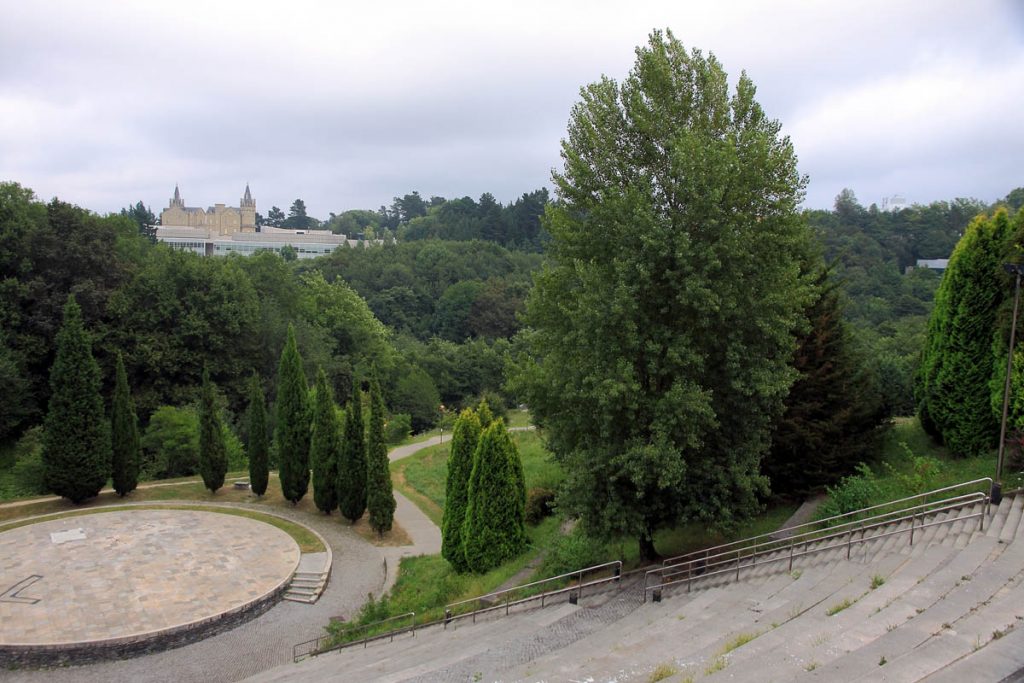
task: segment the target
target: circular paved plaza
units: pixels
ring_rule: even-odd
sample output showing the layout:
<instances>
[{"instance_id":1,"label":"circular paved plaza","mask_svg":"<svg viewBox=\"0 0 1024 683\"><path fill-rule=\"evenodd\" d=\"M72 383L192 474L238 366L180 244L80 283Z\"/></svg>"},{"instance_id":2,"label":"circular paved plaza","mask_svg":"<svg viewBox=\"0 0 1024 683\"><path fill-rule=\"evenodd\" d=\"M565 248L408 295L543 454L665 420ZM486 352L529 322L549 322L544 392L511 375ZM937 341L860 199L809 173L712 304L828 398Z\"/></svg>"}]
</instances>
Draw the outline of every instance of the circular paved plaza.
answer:
<instances>
[{"instance_id":1,"label":"circular paved plaza","mask_svg":"<svg viewBox=\"0 0 1024 683\"><path fill-rule=\"evenodd\" d=\"M196 625L241 613L275 595L289 580L298 563L300 550L288 534L268 524L235 515L186 510L121 510L44 521L0 533L0 648L71 646L143 641L189 630Z\"/></svg>"}]
</instances>

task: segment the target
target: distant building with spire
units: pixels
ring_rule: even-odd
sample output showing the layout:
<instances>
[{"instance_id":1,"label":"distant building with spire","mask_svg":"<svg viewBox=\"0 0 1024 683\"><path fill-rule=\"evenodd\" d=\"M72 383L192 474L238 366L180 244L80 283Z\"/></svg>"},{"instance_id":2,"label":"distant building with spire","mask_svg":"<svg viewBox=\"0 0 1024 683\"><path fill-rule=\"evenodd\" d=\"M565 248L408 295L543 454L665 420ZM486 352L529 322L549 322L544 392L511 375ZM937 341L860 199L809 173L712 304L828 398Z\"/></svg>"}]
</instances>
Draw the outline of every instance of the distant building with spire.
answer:
<instances>
[{"instance_id":1,"label":"distant building with spire","mask_svg":"<svg viewBox=\"0 0 1024 683\"><path fill-rule=\"evenodd\" d=\"M157 239L175 249L211 256L222 256L230 254L248 255L261 251L283 252L289 248L296 258L313 258L330 253L343 244L357 245L359 241L347 240L345 235L333 234L328 230L292 230L256 225L256 205L247 183L238 208L219 204L206 208L185 206L177 185L167 208L162 211L157 229Z\"/></svg>"},{"instance_id":2,"label":"distant building with spire","mask_svg":"<svg viewBox=\"0 0 1024 683\"><path fill-rule=\"evenodd\" d=\"M219 204L206 208L185 206L177 184L168 207L161 212L160 220L162 226L175 227L183 227L208 230L210 235L228 236L238 232L249 233L256 233L256 206L247 183L239 208Z\"/></svg>"}]
</instances>

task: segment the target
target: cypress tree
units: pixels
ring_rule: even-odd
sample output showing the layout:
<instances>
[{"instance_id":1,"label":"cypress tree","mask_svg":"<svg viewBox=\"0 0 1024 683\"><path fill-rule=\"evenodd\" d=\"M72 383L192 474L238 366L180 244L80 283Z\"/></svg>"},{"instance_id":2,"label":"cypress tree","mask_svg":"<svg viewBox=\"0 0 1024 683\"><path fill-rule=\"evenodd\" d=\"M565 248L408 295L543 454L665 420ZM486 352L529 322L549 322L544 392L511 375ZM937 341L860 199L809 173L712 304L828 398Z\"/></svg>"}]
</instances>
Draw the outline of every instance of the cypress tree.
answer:
<instances>
[{"instance_id":1,"label":"cypress tree","mask_svg":"<svg viewBox=\"0 0 1024 683\"><path fill-rule=\"evenodd\" d=\"M215 386L209 377L208 369L203 368L200 410L199 458L199 470L205 486L213 493L223 486L228 464L226 447L224 439L224 430L220 417L216 397Z\"/></svg>"},{"instance_id":2,"label":"cypress tree","mask_svg":"<svg viewBox=\"0 0 1024 683\"><path fill-rule=\"evenodd\" d=\"M309 477L310 418L308 387L295 339L294 328L289 325L286 343L279 362L275 436L279 462L279 476L284 498L296 505L308 491Z\"/></svg>"},{"instance_id":3,"label":"cypress tree","mask_svg":"<svg viewBox=\"0 0 1024 683\"><path fill-rule=\"evenodd\" d=\"M42 455L46 487L52 492L77 504L97 495L107 480L111 462L110 424L105 417L102 397L100 369L91 353L91 343L83 325L80 309L73 295L69 295L63 313L63 323L56 340L56 356L51 369L50 382L52 391L46 418Z\"/></svg>"},{"instance_id":4,"label":"cypress tree","mask_svg":"<svg viewBox=\"0 0 1024 683\"><path fill-rule=\"evenodd\" d=\"M122 353L118 352L116 356L115 385L111 416L112 478L113 487L119 496L123 497L138 486L140 440L134 402L130 394Z\"/></svg>"},{"instance_id":5,"label":"cypress tree","mask_svg":"<svg viewBox=\"0 0 1024 683\"><path fill-rule=\"evenodd\" d=\"M367 508L367 452L359 381L354 383L352 399L346 411L344 436L338 470L338 486L339 508L343 516L354 522L362 517Z\"/></svg>"},{"instance_id":6,"label":"cypress tree","mask_svg":"<svg viewBox=\"0 0 1024 683\"><path fill-rule=\"evenodd\" d=\"M980 216L972 222L954 251L936 297L920 371L918 392L922 423L934 428L951 451L958 455L979 455L993 446L998 434L998 416L991 411L989 384L992 374L993 335L996 329L997 313L1008 291L1001 265L1004 257L1010 222L1004 209L990 218Z\"/></svg>"},{"instance_id":7,"label":"cypress tree","mask_svg":"<svg viewBox=\"0 0 1024 683\"><path fill-rule=\"evenodd\" d=\"M463 540L466 563L470 570L479 573L487 572L521 552L525 546L524 502L515 481L515 465L518 455L501 419L484 429L474 456L474 464L469 483L467 508L463 531Z\"/></svg>"},{"instance_id":8,"label":"cypress tree","mask_svg":"<svg viewBox=\"0 0 1024 683\"><path fill-rule=\"evenodd\" d=\"M375 373L371 376L370 399L370 421L368 438L367 467L367 507L369 511L369 524L380 536L391 529L396 505L391 483L388 457L384 434L384 415L385 409L379 382Z\"/></svg>"},{"instance_id":9,"label":"cypress tree","mask_svg":"<svg viewBox=\"0 0 1024 683\"><path fill-rule=\"evenodd\" d=\"M329 514L338 506L338 493L337 488L340 439L333 395L322 367L317 374L310 449L310 457L313 469L313 492L315 505L322 512Z\"/></svg>"},{"instance_id":10,"label":"cypress tree","mask_svg":"<svg viewBox=\"0 0 1024 683\"><path fill-rule=\"evenodd\" d=\"M472 409L464 409L454 424L453 428L448 465L444 514L442 524L442 556L459 572L468 571L462 539L462 530L465 523L469 481L473 466L473 456L480 439L481 429L479 417Z\"/></svg>"},{"instance_id":11,"label":"cypress tree","mask_svg":"<svg viewBox=\"0 0 1024 683\"><path fill-rule=\"evenodd\" d=\"M250 393L247 419L249 472L250 488L252 492L258 496L264 495L267 488L269 476L269 445L266 426L266 411L260 376L254 371L250 383Z\"/></svg>"}]
</instances>

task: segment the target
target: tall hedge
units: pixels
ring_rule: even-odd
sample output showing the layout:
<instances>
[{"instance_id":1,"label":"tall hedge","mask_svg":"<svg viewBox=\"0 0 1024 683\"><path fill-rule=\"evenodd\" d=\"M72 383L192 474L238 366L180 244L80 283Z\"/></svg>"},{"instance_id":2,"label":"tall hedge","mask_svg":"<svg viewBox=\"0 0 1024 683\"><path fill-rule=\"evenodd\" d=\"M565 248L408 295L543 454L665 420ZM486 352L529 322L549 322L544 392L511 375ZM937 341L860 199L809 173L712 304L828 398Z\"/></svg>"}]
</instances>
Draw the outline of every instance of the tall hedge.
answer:
<instances>
[{"instance_id":1,"label":"tall hedge","mask_svg":"<svg viewBox=\"0 0 1024 683\"><path fill-rule=\"evenodd\" d=\"M90 340L82 322L81 311L73 295L69 295L63 311L63 323L56 340L56 355L51 369L50 380L52 392L46 417L42 456L45 473L44 477L47 489L77 504L96 496L106 482L110 471L111 457L110 424L104 414L100 370L92 354Z\"/></svg>"},{"instance_id":2,"label":"tall hedge","mask_svg":"<svg viewBox=\"0 0 1024 683\"><path fill-rule=\"evenodd\" d=\"M458 571L462 572L468 570L462 538L462 531L465 521L468 496L469 479L473 468L473 456L480 439L481 427L479 418L473 410L467 408L462 411L453 427L446 483L446 492L442 526L442 556Z\"/></svg>"},{"instance_id":3,"label":"tall hedge","mask_svg":"<svg viewBox=\"0 0 1024 683\"><path fill-rule=\"evenodd\" d=\"M134 402L131 396L122 354L118 352L116 356L115 377L115 385L111 411L111 445L112 449L111 474L113 487L119 496L123 497L137 487L139 472L140 438Z\"/></svg>"},{"instance_id":4,"label":"tall hedge","mask_svg":"<svg viewBox=\"0 0 1024 683\"><path fill-rule=\"evenodd\" d=\"M370 422L368 438L367 469L367 507L369 511L369 524L380 536L391 529L396 505L390 477L389 463L384 433L384 417L385 409L379 382L375 372L371 378L370 399Z\"/></svg>"},{"instance_id":5,"label":"tall hedge","mask_svg":"<svg viewBox=\"0 0 1024 683\"><path fill-rule=\"evenodd\" d=\"M953 252L936 296L919 373L917 391L922 423L943 440L955 455L970 456L982 454L995 445L998 433L998 415L992 411L989 389L993 371L992 352L998 312L1004 300L1011 291L1001 264L1006 258L1010 228L1007 213L1002 209L992 217L980 216L972 222Z\"/></svg>"},{"instance_id":6,"label":"tall hedge","mask_svg":"<svg viewBox=\"0 0 1024 683\"><path fill-rule=\"evenodd\" d=\"M208 370L203 368L200 410L199 458L199 470L205 486L213 493L223 486L228 466L227 451L224 436L224 428L219 415L219 409L216 399L216 391L214 383L210 380Z\"/></svg>"},{"instance_id":7,"label":"tall hedge","mask_svg":"<svg viewBox=\"0 0 1024 683\"><path fill-rule=\"evenodd\" d=\"M279 362L275 436L279 462L279 476L284 498L296 505L307 493L310 476L309 465L310 430L311 422L308 386L295 340L294 328L289 324L286 343Z\"/></svg>"},{"instance_id":8,"label":"tall hedge","mask_svg":"<svg viewBox=\"0 0 1024 683\"><path fill-rule=\"evenodd\" d=\"M484 430L474 456L474 464L469 483L466 517L462 534L466 563L470 570L479 573L487 572L520 553L526 546L524 515L525 501L516 481L518 454L502 420L497 420Z\"/></svg>"},{"instance_id":9,"label":"tall hedge","mask_svg":"<svg viewBox=\"0 0 1024 683\"><path fill-rule=\"evenodd\" d=\"M329 514L338 506L338 460L340 448L340 439L338 421L332 392L322 367L317 375L311 437L310 454L313 470L313 492L315 505L322 512Z\"/></svg>"},{"instance_id":10,"label":"tall hedge","mask_svg":"<svg viewBox=\"0 0 1024 683\"><path fill-rule=\"evenodd\" d=\"M249 404L247 414L247 451L249 462L249 478L251 491L258 496L264 495L267 488L269 476L269 444L267 432L265 399L259 375L254 371L250 383Z\"/></svg>"},{"instance_id":11,"label":"tall hedge","mask_svg":"<svg viewBox=\"0 0 1024 683\"><path fill-rule=\"evenodd\" d=\"M354 382L352 400L345 412L345 429L338 470L338 484L339 506L342 515L353 522L361 518L367 507L367 450L360 389L359 382Z\"/></svg>"}]
</instances>

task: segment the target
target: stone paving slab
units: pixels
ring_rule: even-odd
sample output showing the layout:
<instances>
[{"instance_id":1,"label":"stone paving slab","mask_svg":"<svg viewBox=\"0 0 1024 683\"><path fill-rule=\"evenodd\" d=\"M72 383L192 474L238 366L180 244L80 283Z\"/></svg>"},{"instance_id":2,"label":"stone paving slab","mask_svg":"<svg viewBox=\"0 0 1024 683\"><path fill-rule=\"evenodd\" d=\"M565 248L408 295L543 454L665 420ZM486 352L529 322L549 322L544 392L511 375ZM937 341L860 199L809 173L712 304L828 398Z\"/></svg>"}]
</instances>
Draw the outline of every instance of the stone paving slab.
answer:
<instances>
[{"instance_id":1,"label":"stone paving slab","mask_svg":"<svg viewBox=\"0 0 1024 683\"><path fill-rule=\"evenodd\" d=\"M291 537L275 527L240 516L188 510L120 510L39 522L0 533L0 645L39 646L132 639L188 625L257 602L286 584L299 562L299 548Z\"/></svg>"}]
</instances>

